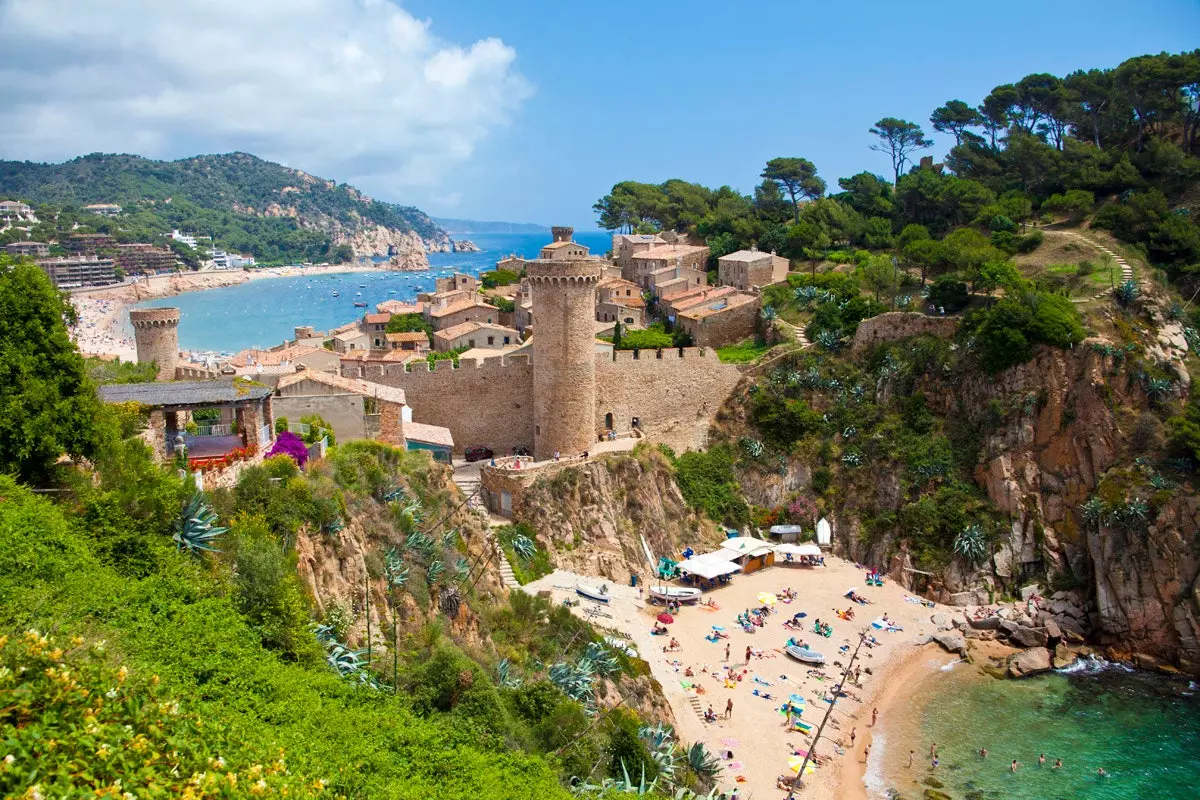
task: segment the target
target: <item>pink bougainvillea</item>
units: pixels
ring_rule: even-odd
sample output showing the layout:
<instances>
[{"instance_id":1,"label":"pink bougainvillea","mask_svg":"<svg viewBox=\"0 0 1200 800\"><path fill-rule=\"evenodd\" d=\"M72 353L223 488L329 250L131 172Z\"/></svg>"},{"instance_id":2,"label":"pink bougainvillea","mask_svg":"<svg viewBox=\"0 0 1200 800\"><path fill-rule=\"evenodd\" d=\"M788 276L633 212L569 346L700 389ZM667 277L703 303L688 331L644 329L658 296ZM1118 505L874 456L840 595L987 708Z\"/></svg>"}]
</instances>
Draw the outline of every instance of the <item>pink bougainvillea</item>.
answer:
<instances>
[{"instance_id":1,"label":"pink bougainvillea","mask_svg":"<svg viewBox=\"0 0 1200 800\"><path fill-rule=\"evenodd\" d=\"M812 524L815 520L817 516L817 510L815 505L810 499L801 496L794 499L787 507L788 515L791 520L796 523L807 523Z\"/></svg>"},{"instance_id":2,"label":"pink bougainvillea","mask_svg":"<svg viewBox=\"0 0 1200 800\"><path fill-rule=\"evenodd\" d=\"M267 458L279 455L286 455L292 458L302 468L308 459L308 453L307 446L299 436L287 431L279 433L275 442L266 454Z\"/></svg>"}]
</instances>

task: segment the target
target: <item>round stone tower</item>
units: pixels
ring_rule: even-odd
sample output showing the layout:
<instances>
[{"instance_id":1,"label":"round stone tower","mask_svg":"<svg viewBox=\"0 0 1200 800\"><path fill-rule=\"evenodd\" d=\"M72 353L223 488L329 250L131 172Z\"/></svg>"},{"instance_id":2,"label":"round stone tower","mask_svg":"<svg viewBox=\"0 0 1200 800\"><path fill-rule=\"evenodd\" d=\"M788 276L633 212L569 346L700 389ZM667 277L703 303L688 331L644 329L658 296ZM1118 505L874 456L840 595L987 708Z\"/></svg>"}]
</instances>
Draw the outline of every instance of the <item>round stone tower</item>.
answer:
<instances>
[{"instance_id":1,"label":"round stone tower","mask_svg":"<svg viewBox=\"0 0 1200 800\"><path fill-rule=\"evenodd\" d=\"M179 308L146 308L129 310L129 317L135 336L137 359L139 363L155 362L158 367L157 380L173 380L179 353L177 330L180 318Z\"/></svg>"},{"instance_id":2,"label":"round stone tower","mask_svg":"<svg viewBox=\"0 0 1200 800\"><path fill-rule=\"evenodd\" d=\"M573 227L569 226L552 226L551 230L552 232L553 241L558 242L571 241L573 236Z\"/></svg>"},{"instance_id":3,"label":"round stone tower","mask_svg":"<svg viewBox=\"0 0 1200 800\"><path fill-rule=\"evenodd\" d=\"M533 342L533 373L534 457L538 460L550 459L557 451L564 457L583 453L594 445L596 428L595 313L595 292L602 273L597 260L527 261L526 269L532 292L534 329Z\"/></svg>"}]
</instances>

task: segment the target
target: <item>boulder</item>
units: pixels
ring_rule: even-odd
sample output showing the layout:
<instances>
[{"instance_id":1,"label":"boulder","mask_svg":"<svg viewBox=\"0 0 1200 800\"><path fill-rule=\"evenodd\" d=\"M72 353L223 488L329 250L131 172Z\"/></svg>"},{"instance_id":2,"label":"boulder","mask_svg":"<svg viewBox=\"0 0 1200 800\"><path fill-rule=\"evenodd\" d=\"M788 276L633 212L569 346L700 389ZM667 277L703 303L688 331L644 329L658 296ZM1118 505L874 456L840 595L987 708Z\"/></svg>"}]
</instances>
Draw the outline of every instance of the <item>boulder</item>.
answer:
<instances>
[{"instance_id":1,"label":"boulder","mask_svg":"<svg viewBox=\"0 0 1200 800\"><path fill-rule=\"evenodd\" d=\"M1050 652L1045 647L1035 647L1013 655L1009 658L1007 666L1008 676L1015 678L1021 678L1050 671L1052 667Z\"/></svg>"},{"instance_id":2,"label":"boulder","mask_svg":"<svg viewBox=\"0 0 1200 800\"><path fill-rule=\"evenodd\" d=\"M1048 636L1045 629L1022 626L1018 626L1016 630L1011 633L1010 637L1014 643L1026 647L1031 647L1044 648L1048 641Z\"/></svg>"},{"instance_id":3,"label":"boulder","mask_svg":"<svg viewBox=\"0 0 1200 800\"><path fill-rule=\"evenodd\" d=\"M977 600L976 593L972 592L961 592L950 594L946 604L957 607L964 607L976 604Z\"/></svg>"},{"instance_id":4,"label":"boulder","mask_svg":"<svg viewBox=\"0 0 1200 800\"><path fill-rule=\"evenodd\" d=\"M1065 640L1072 644L1082 644L1086 639L1086 633L1081 624L1072 618L1068 617L1056 617L1055 620L1060 629Z\"/></svg>"},{"instance_id":5,"label":"boulder","mask_svg":"<svg viewBox=\"0 0 1200 800\"><path fill-rule=\"evenodd\" d=\"M1012 636L1021 626L1016 622L1006 619L1001 619L998 626L998 630L1002 636Z\"/></svg>"},{"instance_id":6,"label":"boulder","mask_svg":"<svg viewBox=\"0 0 1200 800\"><path fill-rule=\"evenodd\" d=\"M1040 589L1038 585L1034 584L1020 588L1020 596L1022 601L1028 601L1033 596L1039 593Z\"/></svg>"},{"instance_id":7,"label":"boulder","mask_svg":"<svg viewBox=\"0 0 1200 800\"><path fill-rule=\"evenodd\" d=\"M939 630L944 631L954 630L955 626L945 614L935 614L931 616L931 623L938 627Z\"/></svg>"},{"instance_id":8,"label":"boulder","mask_svg":"<svg viewBox=\"0 0 1200 800\"><path fill-rule=\"evenodd\" d=\"M1077 657L1076 654L1069 649L1064 644L1060 643L1056 647L1053 654L1052 665L1054 669L1062 669L1069 666L1074 663Z\"/></svg>"},{"instance_id":9,"label":"boulder","mask_svg":"<svg viewBox=\"0 0 1200 800\"><path fill-rule=\"evenodd\" d=\"M991 616L978 619L969 619L969 627L978 630L997 630L1000 626L1001 622L1001 618L997 616Z\"/></svg>"},{"instance_id":10,"label":"boulder","mask_svg":"<svg viewBox=\"0 0 1200 800\"><path fill-rule=\"evenodd\" d=\"M1048 637L1056 639L1061 639L1063 635L1062 630L1052 617L1047 617L1044 621L1044 628Z\"/></svg>"},{"instance_id":11,"label":"boulder","mask_svg":"<svg viewBox=\"0 0 1200 800\"><path fill-rule=\"evenodd\" d=\"M932 635L932 639L949 652L958 654L965 657L966 653L966 641L963 635L955 631L940 631Z\"/></svg>"},{"instance_id":12,"label":"boulder","mask_svg":"<svg viewBox=\"0 0 1200 800\"><path fill-rule=\"evenodd\" d=\"M969 640L983 640L985 632L968 626L963 628L961 632L964 639Z\"/></svg>"}]
</instances>

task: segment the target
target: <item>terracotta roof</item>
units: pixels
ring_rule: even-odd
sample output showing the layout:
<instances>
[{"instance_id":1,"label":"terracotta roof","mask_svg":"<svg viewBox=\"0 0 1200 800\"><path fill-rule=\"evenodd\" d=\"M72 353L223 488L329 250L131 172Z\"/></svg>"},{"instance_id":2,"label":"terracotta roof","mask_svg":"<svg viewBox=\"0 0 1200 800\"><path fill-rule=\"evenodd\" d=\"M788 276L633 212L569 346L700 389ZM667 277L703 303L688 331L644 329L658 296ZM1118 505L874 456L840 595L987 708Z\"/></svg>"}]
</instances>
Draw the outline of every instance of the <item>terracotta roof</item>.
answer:
<instances>
[{"instance_id":1,"label":"terracotta roof","mask_svg":"<svg viewBox=\"0 0 1200 800\"><path fill-rule=\"evenodd\" d=\"M478 301L473 298L464 298L450 303L442 309L431 311L430 316L437 318L443 317L461 311L474 307L482 307L499 312L494 306Z\"/></svg>"},{"instance_id":2,"label":"terracotta roof","mask_svg":"<svg viewBox=\"0 0 1200 800\"><path fill-rule=\"evenodd\" d=\"M619 305L632 308L644 308L646 304L640 295L639 296L621 297L615 297L603 302L607 304L615 305Z\"/></svg>"},{"instance_id":3,"label":"terracotta roof","mask_svg":"<svg viewBox=\"0 0 1200 800\"><path fill-rule=\"evenodd\" d=\"M760 260L763 258L771 258L773 254L764 251L754 250L740 250L720 257L718 261L728 261L751 262Z\"/></svg>"},{"instance_id":4,"label":"terracotta roof","mask_svg":"<svg viewBox=\"0 0 1200 800\"><path fill-rule=\"evenodd\" d=\"M369 313L365 315L365 322L368 324L385 324L389 322L392 315L389 313Z\"/></svg>"},{"instance_id":5,"label":"terracotta roof","mask_svg":"<svg viewBox=\"0 0 1200 800\"><path fill-rule=\"evenodd\" d=\"M387 333L385 337L386 341L393 342L427 342L428 338L426 333L422 331L406 331L402 332Z\"/></svg>"},{"instance_id":6,"label":"terracotta roof","mask_svg":"<svg viewBox=\"0 0 1200 800\"><path fill-rule=\"evenodd\" d=\"M610 276L603 278L598 282L597 287L599 289L618 287L623 288L636 289L640 295L641 289L637 284L619 277Z\"/></svg>"},{"instance_id":7,"label":"terracotta roof","mask_svg":"<svg viewBox=\"0 0 1200 800\"><path fill-rule=\"evenodd\" d=\"M407 303L398 300L390 299L382 302L376 305L377 312L382 313L387 313L393 315L407 313L420 313L425 305L421 302Z\"/></svg>"},{"instance_id":8,"label":"terracotta roof","mask_svg":"<svg viewBox=\"0 0 1200 800\"><path fill-rule=\"evenodd\" d=\"M559 249L570 246L575 246L583 248L584 246L572 241L557 241L543 246L542 249Z\"/></svg>"},{"instance_id":9,"label":"terracotta roof","mask_svg":"<svg viewBox=\"0 0 1200 800\"><path fill-rule=\"evenodd\" d=\"M406 421L402 423L402 433L405 439L423 443L452 448L454 444L452 434L448 428L420 423Z\"/></svg>"},{"instance_id":10,"label":"terracotta roof","mask_svg":"<svg viewBox=\"0 0 1200 800\"><path fill-rule=\"evenodd\" d=\"M468 321L436 332L433 336L451 340L485 329L497 331L513 335L515 341L519 334L517 330L501 325Z\"/></svg>"},{"instance_id":11,"label":"terracotta roof","mask_svg":"<svg viewBox=\"0 0 1200 800\"><path fill-rule=\"evenodd\" d=\"M677 313L677 316L698 320L713 316L752 303L757 303L759 297L748 294L740 294L714 300L712 305L702 304Z\"/></svg>"},{"instance_id":12,"label":"terracotta roof","mask_svg":"<svg viewBox=\"0 0 1200 800\"><path fill-rule=\"evenodd\" d=\"M283 389L306 380L310 380L334 388L341 389L348 393L375 398L404 405L406 401L403 389L312 370L302 370L280 378L276 389Z\"/></svg>"},{"instance_id":13,"label":"terracotta roof","mask_svg":"<svg viewBox=\"0 0 1200 800\"><path fill-rule=\"evenodd\" d=\"M648 260L673 259L678 257L689 256L709 249L703 246L673 245L660 245L633 255L631 259Z\"/></svg>"},{"instance_id":14,"label":"terracotta roof","mask_svg":"<svg viewBox=\"0 0 1200 800\"><path fill-rule=\"evenodd\" d=\"M733 287L701 287L669 297L668 300L673 309L678 312L706 302L731 295L740 291Z\"/></svg>"},{"instance_id":15,"label":"terracotta roof","mask_svg":"<svg viewBox=\"0 0 1200 800\"><path fill-rule=\"evenodd\" d=\"M101 399L108 403L136 402L146 406L159 407L224 404L259 400L271 395L271 388L246 381L215 381L165 382L101 385L97 390Z\"/></svg>"},{"instance_id":16,"label":"terracotta roof","mask_svg":"<svg viewBox=\"0 0 1200 800\"><path fill-rule=\"evenodd\" d=\"M340 361L343 365L348 362L385 362L392 363L399 362L403 363L411 359L422 359L426 358L413 351L397 350L358 350L340 355Z\"/></svg>"},{"instance_id":17,"label":"terracotta roof","mask_svg":"<svg viewBox=\"0 0 1200 800\"><path fill-rule=\"evenodd\" d=\"M275 350L243 349L226 362L235 367L246 367L258 364L265 366L271 366L280 365L310 354L328 352L322 349L306 345L294 345Z\"/></svg>"}]
</instances>

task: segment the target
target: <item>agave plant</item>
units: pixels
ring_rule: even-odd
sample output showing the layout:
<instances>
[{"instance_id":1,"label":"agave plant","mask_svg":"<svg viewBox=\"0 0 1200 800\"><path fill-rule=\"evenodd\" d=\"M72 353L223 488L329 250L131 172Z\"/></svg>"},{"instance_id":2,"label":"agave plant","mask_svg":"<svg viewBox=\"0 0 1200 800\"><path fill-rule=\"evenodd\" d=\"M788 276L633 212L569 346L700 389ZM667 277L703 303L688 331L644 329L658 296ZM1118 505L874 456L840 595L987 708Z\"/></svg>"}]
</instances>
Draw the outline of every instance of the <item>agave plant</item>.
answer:
<instances>
[{"instance_id":1,"label":"agave plant","mask_svg":"<svg viewBox=\"0 0 1200 800\"><path fill-rule=\"evenodd\" d=\"M513 672L511 664L507 658L503 658L496 664L496 670L497 682L501 687L508 688L517 688L522 684L522 680L517 676Z\"/></svg>"},{"instance_id":2,"label":"agave plant","mask_svg":"<svg viewBox=\"0 0 1200 800\"><path fill-rule=\"evenodd\" d=\"M803 307L815 300L817 296L817 290L811 286L800 286L795 289L794 294L795 300Z\"/></svg>"},{"instance_id":3,"label":"agave plant","mask_svg":"<svg viewBox=\"0 0 1200 800\"><path fill-rule=\"evenodd\" d=\"M765 448L762 442L751 437L742 437L739 443L746 454L751 458L756 460L761 458L765 452Z\"/></svg>"},{"instance_id":4,"label":"agave plant","mask_svg":"<svg viewBox=\"0 0 1200 800\"><path fill-rule=\"evenodd\" d=\"M325 534L332 535L344 530L345 524L340 515L339 516L335 516L322 526Z\"/></svg>"},{"instance_id":5,"label":"agave plant","mask_svg":"<svg viewBox=\"0 0 1200 800\"><path fill-rule=\"evenodd\" d=\"M1174 484L1159 473L1154 473L1149 478L1149 482L1152 487L1158 490L1170 489Z\"/></svg>"},{"instance_id":6,"label":"agave plant","mask_svg":"<svg viewBox=\"0 0 1200 800\"><path fill-rule=\"evenodd\" d=\"M1163 378L1148 378L1145 382L1145 390L1147 395L1151 402L1157 404L1172 393L1173 389L1173 383L1169 379Z\"/></svg>"},{"instance_id":7,"label":"agave plant","mask_svg":"<svg viewBox=\"0 0 1200 800\"><path fill-rule=\"evenodd\" d=\"M847 466L852 467L859 467L863 462L862 455L858 452L853 450L844 454L841 459L841 462Z\"/></svg>"},{"instance_id":8,"label":"agave plant","mask_svg":"<svg viewBox=\"0 0 1200 800\"><path fill-rule=\"evenodd\" d=\"M769 324L777 318L777 313L773 306L769 305L764 305L760 311L760 315L765 323Z\"/></svg>"},{"instance_id":9,"label":"agave plant","mask_svg":"<svg viewBox=\"0 0 1200 800\"><path fill-rule=\"evenodd\" d=\"M840 333L830 329L823 329L816 335L816 342L822 347L833 352L841 348L842 342Z\"/></svg>"},{"instance_id":10,"label":"agave plant","mask_svg":"<svg viewBox=\"0 0 1200 800\"><path fill-rule=\"evenodd\" d=\"M227 528L214 526L218 521L218 517L199 491L193 493L176 524L176 529L172 538L180 551L198 555L201 551L220 552L211 544L226 532Z\"/></svg>"},{"instance_id":11,"label":"agave plant","mask_svg":"<svg viewBox=\"0 0 1200 800\"><path fill-rule=\"evenodd\" d=\"M441 588L438 598L438 606L442 613L452 619L456 619L458 616L462 600L461 594L457 586L448 585Z\"/></svg>"},{"instance_id":12,"label":"agave plant","mask_svg":"<svg viewBox=\"0 0 1200 800\"><path fill-rule=\"evenodd\" d=\"M1169 467L1177 472L1186 474L1194 471L1195 465L1193 461L1189 458L1183 457L1170 458L1167 463Z\"/></svg>"},{"instance_id":13,"label":"agave plant","mask_svg":"<svg viewBox=\"0 0 1200 800\"><path fill-rule=\"evenodd\" d=\"M851 388L851 398L857 403L862 402L865 397L865 388L857 384Z\"/></svg>"},{"instance_id":14,"label":"agave plant","mask_svg":"<svg viewBox=\"0 0 1200 800\"><path fill-rule=\"evenodd\" d=\"M582 658L589 660L595 673L604 676L615 674L620 671L620 665L610 649L600 642L594 641L588 643Z\"/></svg>"},{"instance_id":15,"label":"agave plant","mask_svg":"<svg viewBox=\"0 0 1200 800\"><path fill-rule=\"evenodd\" d=\"M642 762L640 778L636 783L631 779L623 759L621 763L622 777L617 779L606 779L604 788L628 794L641 795L650 795L656 792L658 779L656 778L646 783L645 764Z\"/></svg>"},{"instance_id":16,"label":"agave plant","mask_svg":"<svg viewBox=\"0 0 1200 800\"><path fill-rule=\"evenodd\" d=\"M384 569L385 579L389 586L399 587L405 584L409 575L409 569L403 562L401 555L395 548L390 548L384 555Z\"/></svg>"},{"instance_id":17,"label":"agave plant","mask_svg":"<svg viewBox=\"0 0 1200 800\"><path fill-rule=\"evenodd\" d=\"M528 537L522 534L518 534L512 537L510 544L515 554L523 561L529 561L536 555L537 551L536 544Z\"/></svg>"},{"instance_id":18,"label":"agave plant","mask_svg":"<svg viewBox=\"0 0 1200 800\"><path fill-rule=\"evenodd\" d=\"M412 530L405 536L405 548L410 551L425 555L431 555L433 548L433 542L427 534L419 530Z\"/></svg>"},{"instance_id":19,"label":"agave plant","mask_svg":"<svg viewBox=\"0 0 1200 800\"><path fill-rule=\"evenodd\" d=\"M445 571L445 563L439 559L432 559L429 563L426 569L426 578L428 586L434 586L440 579Z\"/></svg>"},{"instance_id":20,"label":"agave plant","mask_svg":"<svg viewBox=\"0 0 1200 800\"><path fill-rule=\"evenodd\" d=\"M1183 328L1183 333L1185 340L1192 351L1197 351L1200 347L1200 332L1194 327L1188 326Z\"/></svg>"},{"instance_id":21,"label":"agave plant","mask_svg":"<svg viewBox=\"0 0 1200 800\"><path fill-rule=\"evenodd\" d=\"M1114 289L1114 297L1118 304L1126 307L1132 305L1138 298L1140 294L1140 289L1134 280L1128 279Z\"/></svg>"},{"instance_id":22,"label":"agave plant","mask_svg":"<svg viewBox=\"0 0 1200 800\"><path fill-rule=\"evenodd\" d=\"M953 544L953 550L973 565L981 564L987 556L987 545L986 538L979 524L972 523L963 528L956 537Z\"/></svg>"},{"instance_id":23,"label":"agave plant","mask_svg":"<svg viewBox=\"0 0 1200 800\"><path fill-rule=\"evenodd\" d=\"M397 520L402 530L407 531L413 530L422 521L422 507L419 499L413 498L412 500L398 509L396 513Z\"/></svg>"},{"instance_id":24,"label":"agave plant","mask_svg":"<svg viewBox=\"0 0 1200 800\"><path fill-rule=\"evenodd\" d=\"M858 432L856 426L848 426L842 430L842 437L845 439L849 439L854 437Z\"/></svg>"},{"instance_id":25,"label":"agave plant","mask_svg":"<svg viewBox=\"0 0 1200 800\"><path fill-rule=\"evenodd\" d=\"M443 549L449 549L453 548L457 545L459 537L459 532L457 528L453 528L443 533L441 542Z\"/></svg>"},{"instance_id":26,"label":"agave plant","mask_svg":"<svg viewBox=\"0 0 1200 800\"><path fill-rule=\"evenodd\" d=\"M1105 510L1103 502L1097 496L1092 496L1080 506L1081 515L1085 523L1093 526L1097 526L1103 522Z\"/></svg>"},{"instance_id":27,"label":"agave plant","mask_svg":"<svg viewBox=\"0 0 1200 800\"><path fill-rule=\"evenodd\" d=\"M382 499L387 503L396 502L402 500L406 497L406 493L403 487L393 482L388 488L382 492Z\"/></svg>"},{"instance_id":28,"label":"agave plant","mask_svg":"<svg viewBox=\"0 0 1200 800\"><path fill-rule=\"evenodd\" d=\"M459 581L465 581L469 575L471 570L470 563L465 557L460 556L456 561L454 567L455 578Z\"/></svg>"},{"instance_id":29,"label":"agave plant","mask_svg":"<svg viewBox=\"0 0 1200 800\"><path fill-rule=\"evenodd\" d=\"M822 384L823 379L818 368L814 366L809 368L803 375L801 379L801 385L807 388L817 388Z\"/></svg>"},{"instance_id":30,"label":"agave plant","mask_svg":"<svg viewBox=\"0 0 1200 800\"><path fill-rule=\"evenodd\" d=\"M587 709L592 710L594 705L594 677L584 664L575 665L564 662L558 662L550 666L548 673L549 680L569 697L584 705Z\"/></svg>"},{"instance_id":31,"label":"agave plant","mask_svg":"<svg viewBox=\"0 0 1200 800\"><path fill-rule=\"evenodd\" d=\"M1148 505L1139 498L1136 498L1113 510L1112 515L1113 522L1127 529L1135 529L1144 526L1149 517L1150 510Z\"/></svg>"},{"instance_id":32,"label":"agave plant","mask_svg":"<svg viewBox=\"0 0 1200 800\"><path fill-rule=\"evenodd\" d=\"M696 742L687 749L687 760L688 768L695 774L703 779L710 780L718 774L721 768L719 759L708 751L702 743Z\"/></svg>"}]
</instances>

